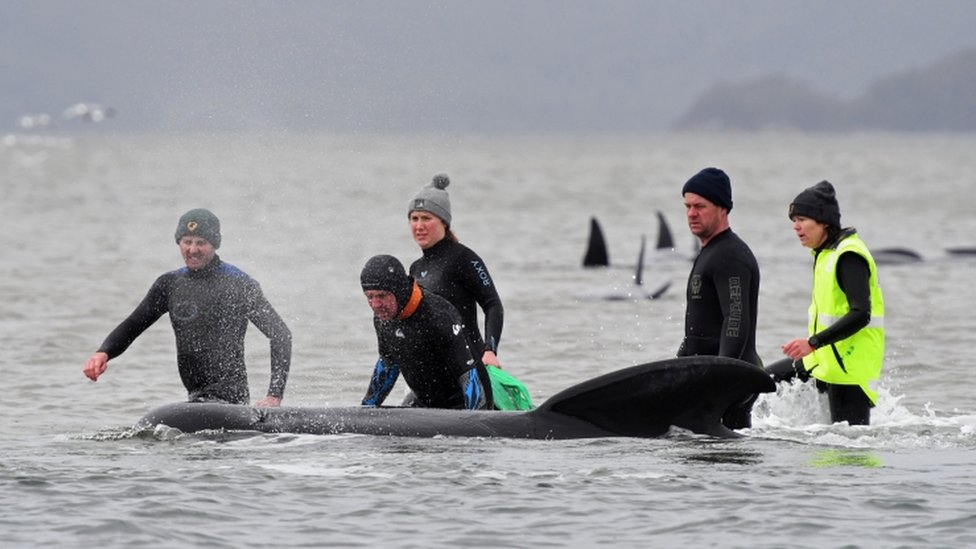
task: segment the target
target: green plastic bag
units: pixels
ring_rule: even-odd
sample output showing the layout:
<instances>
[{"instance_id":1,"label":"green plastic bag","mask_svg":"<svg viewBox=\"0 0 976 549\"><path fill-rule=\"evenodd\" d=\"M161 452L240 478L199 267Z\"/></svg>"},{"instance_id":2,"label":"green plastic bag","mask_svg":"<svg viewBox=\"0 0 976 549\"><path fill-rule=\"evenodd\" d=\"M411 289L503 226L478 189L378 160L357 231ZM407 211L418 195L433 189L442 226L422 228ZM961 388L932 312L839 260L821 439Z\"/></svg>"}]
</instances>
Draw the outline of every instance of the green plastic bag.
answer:
<instances>
[{"instance_id":1,"label":"green plastic bag","mask_svg":"<svg viewBox=\"0 0 976 549\"><path fill-rule=\"evenodd\" d=\"M499 410L530 410L534 407L528 390L522 382L505 371L492 365L487 365L486 368L490 376L495 407Z\"/></svg>"}]
</instances>

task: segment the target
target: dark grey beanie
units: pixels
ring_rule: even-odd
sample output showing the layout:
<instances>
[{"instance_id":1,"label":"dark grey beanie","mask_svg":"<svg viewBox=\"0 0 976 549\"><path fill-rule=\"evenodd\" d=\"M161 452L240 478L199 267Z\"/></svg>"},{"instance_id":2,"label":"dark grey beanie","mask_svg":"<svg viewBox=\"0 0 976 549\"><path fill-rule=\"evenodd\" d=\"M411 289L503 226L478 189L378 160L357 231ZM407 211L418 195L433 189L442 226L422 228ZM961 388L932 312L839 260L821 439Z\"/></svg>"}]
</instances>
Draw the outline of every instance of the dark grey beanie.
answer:
<instances>
[{"instance_id":1,"label":"dark grey beanie","mask_svg":"<svg viewBox=\"0 0 976 549\"><path fill-rule=\"evenodd\" d=\"M175 233L175 239L177 243L185 236L198 236L204 238L213 245L215 249L220 247L221 242L220 221L211 211L201 208L188 211L180 217Z\"/></svg>"},{"instance_id":2,"label":"dark grey beanie","mask_svg":"<svg viewBox=\"0 0 976 549\"><path fill-rule=\"evenodd\" d=\"M796 215L813 219L830 227L841 228L840 221L841 216L834 188L829 181L824 180L802 191L789 206L789 217L791 221Z\"/></svg>"},{"instance_id":3,"label":"dark grey beanie","mask_svg":"<svg viewBox=\"0 0 976 549\"><path fill-rule=\"evenodd\" d=\"M711 166L702 170L688 180L682 188L682 195L689 192L699 195L716 205L731 211L733 205L730 179L723 170Z\"/></svg>"},{"instance_id":4,"label":"dark grey beanie","mask_svg":"<svg viewBox=\"0 0 976 549\"><path fill-rule=\"evenodd\" d=\"M402 310L411 296L413 288L413 280L406 272L401 262L393 256L387 255L376 255L369 259L362 269L360 277L362 290L381 290L393 293L397 300L398 310Z\"/></svg>"},{"instance_id":5,"label":"dark grey beanie","mask_svg":"<svg viewBox=\"0 0 976 549\"><path fill-rule=\"evenodd\" d=\"M450 183L449 177L445 174L439 174L434 176L431 183L421 189L415 197L410 202L408 210L408 215L414 211L427 211L442 219L448 227L451 223L451 208L449 195L445 189Z\"/></svg>"}]
</instances>

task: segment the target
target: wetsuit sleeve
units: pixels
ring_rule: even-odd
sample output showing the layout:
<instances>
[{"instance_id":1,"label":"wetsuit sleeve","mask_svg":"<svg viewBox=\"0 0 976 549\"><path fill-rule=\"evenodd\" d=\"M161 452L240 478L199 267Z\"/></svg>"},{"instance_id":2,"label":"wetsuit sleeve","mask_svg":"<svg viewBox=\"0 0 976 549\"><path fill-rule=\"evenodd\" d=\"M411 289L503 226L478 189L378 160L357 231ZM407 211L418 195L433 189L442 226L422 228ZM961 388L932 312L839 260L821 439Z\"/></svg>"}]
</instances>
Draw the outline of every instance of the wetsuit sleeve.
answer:
<instances>
[{"instance_id":1,"label":"wetsuit sleeve","mask_svg":"<svg viewBox=\"0 0 976 549\"><path fill-rule=\"evenodd\" d=\"M870 287L870 269L866 260L858 254L853 252L845 252L838 259L836 274L840 288L847 296L849 311L830 326L810 338L810 345L816 348L831 344L851 336L869 324L871 316Z\"/></svg>"},{"instance_id":2,"label":"wetsuit sleeve","mask_svg":"<svg viewBox=\"0 0 976 549\"><path fill-rule=\"evenodd\" d=\"M391 361L386 362L383 358L379 358L376 363L374 369L366 394L362 401L362 406L380 406L385 400L397 381L399 374L399 367L395 362Z\"/></svg>"},{"instance_id":3,"label":"wetsuit sleeve","mask_svg":"<svg viewBox=\"0 0 976 549\"><path fill-rule=\"evenodd\" d=\"M464 403L465 409L471 410L475 410L488 408L488 400L487 395L479 376L476 368L471 368L458 379L464 398Z\"/></svg>"},{"instance_id":4,"label":"wetsuit sleeve","mask_svg":"<svg viewBox=\"0 0 976 549\"><path fill-rule=\"evenodd\" d=\"M467 290L472 294L484 313L485 319L484 341L487 349L497 354L503 327L504 312L502 303L496 287L486 265L476 253L468 249L463 265L461 277Z\"/></svg>"},{"instance_id":5,"label":"wetsuit sleeve","mask_svg":"<svg viewBox=\"0 0 976 549\"><path fill-rule=\"evenodd\" d=\"M490 387L486 387L479 372L479 366L484 370L479 357L474 357L466 333L461 326L461 319L451 307L454 312L448 315L440 316L435 325L439 335L440 343L448 352L447 356L451 369L455 373L459 388L463 396L465 409L484 409L493 407L493 402Z\"/></svg>"},{"instance_id":6,"label":"wetsuit sleeve","mask_svg":"<svg viewBox=\"0 0 976 549\"><path fill-rule=\"evenodd\" d=\"M132 343L139 336L162 316L168 310L166 288L168 284L165 274L157 279L145 297L135 310L112 331L99 348L98 352L105 352L111 360L122 354Z\"/></svg>"},{"instance_id":7,"label":"wetsuit sleeve","mask_svg":"<svg viewBox=\"0 0 976 549\"><path fill-rule=\"evenodd\" d=\"M742 262L735 260L724 263L724 268L718 270L714 276L715 288L724 320L723 321L719 349L719 356L736 358L752 362L751 358L746 355L750 345L750 336L757 329L752 324L752 316L751 305L753 296L749 295L753 276L752 271Z\"/></svg>"},{"instance_id":8,"label":"wetsuit sleeve","mask_svg":"<svg viewBox=\"0 0 976 549\"><path fill-rule=\"evenodd\" d=\"M252 291L252 302L248 318L270 341L271 373L268 392L268 396L282 398L289 374L292 348L292 335L288 327L260 290L260 286L255 281Z\"/></svg>"}]
</instances>

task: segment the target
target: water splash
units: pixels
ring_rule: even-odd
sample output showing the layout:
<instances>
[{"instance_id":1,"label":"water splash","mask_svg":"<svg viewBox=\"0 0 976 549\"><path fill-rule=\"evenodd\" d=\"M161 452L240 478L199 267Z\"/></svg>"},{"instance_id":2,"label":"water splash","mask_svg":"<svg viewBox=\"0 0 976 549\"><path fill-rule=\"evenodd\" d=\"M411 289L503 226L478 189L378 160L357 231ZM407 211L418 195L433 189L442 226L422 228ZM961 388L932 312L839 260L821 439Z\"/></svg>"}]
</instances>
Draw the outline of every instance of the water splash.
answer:
<instances>
[{"instance_id":1,"label":"water splash","mask_svg":"<svg viewBox=\"0 0 976 549\"><path fill-rule=\"evenodd\" d=\"M961 413L955 415L935 412L928 404L921 410L913 411L903 404L904 395L896 395L883 386L879 388L878 405L872 409L871 424L867 426L852 426L846 423L831 423L827 397L818 391L813 383L778 383L776 392L760 395L753 409L753 427L749 433L754 436L845 448L868 449L963 448L976 447L976 415Z\"/></svg>"}]
</instances>

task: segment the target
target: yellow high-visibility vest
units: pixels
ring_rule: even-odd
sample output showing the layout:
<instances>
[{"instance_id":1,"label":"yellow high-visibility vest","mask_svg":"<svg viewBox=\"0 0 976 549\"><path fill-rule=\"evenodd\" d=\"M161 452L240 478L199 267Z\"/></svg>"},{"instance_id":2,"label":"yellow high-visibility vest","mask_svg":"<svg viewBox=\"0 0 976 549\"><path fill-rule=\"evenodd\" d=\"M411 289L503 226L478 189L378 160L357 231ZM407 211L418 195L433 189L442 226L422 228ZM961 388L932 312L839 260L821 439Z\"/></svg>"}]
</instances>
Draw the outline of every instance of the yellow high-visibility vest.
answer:
<instances>
[{"instance_id":1,"label":"yellow high-visibility vest","mask_svg":"<svg viewBox=\"0 0 976 549\"><path fill-rule=\"evenodd\" d=\"M877 392L868 385L878 379L881 373L885 346L884 316L885 312L882 292L878 282L877 267L868 249L860 238L855 234L842 239L835 248L816 251L812 302L809 308L809 332L811 336L831 325L846 314L850 308L846 296L838 284L836 270L839 257L846 252L857 253L868 262L870 274L869 280L871 309L869 324L848 338L818 348L803 359L804 368L815 378L829 384L859 385L874 405L877 401Z\"/></svg>"}]
</instances>

